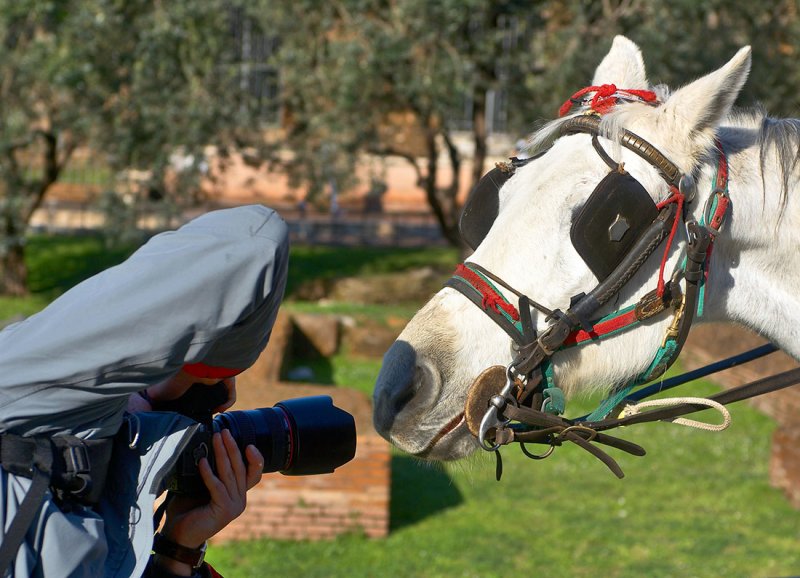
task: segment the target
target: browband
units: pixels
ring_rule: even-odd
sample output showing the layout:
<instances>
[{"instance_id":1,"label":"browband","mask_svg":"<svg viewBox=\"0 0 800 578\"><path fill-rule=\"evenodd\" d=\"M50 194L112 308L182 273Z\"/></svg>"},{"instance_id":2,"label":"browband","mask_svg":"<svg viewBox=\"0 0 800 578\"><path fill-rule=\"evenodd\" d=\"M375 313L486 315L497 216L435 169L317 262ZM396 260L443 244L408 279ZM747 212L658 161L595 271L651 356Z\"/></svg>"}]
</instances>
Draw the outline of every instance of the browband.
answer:
<instances>
[{"instance_id":1,"label":"browband","mask_svg":"<svg viewBox=\"0 0 800 578\"><path fill-rule=\"evenodd\" d=\"M667 182L679 188L681 178L681 170L646 140L623 128L620 144L655 166L660 171ZM561 125L559 134L564 135L579 133L586 133L598 136L603 136L600 131L600 118L595 115L581 115L570 118Z\"/></svg>"}]
</instances>

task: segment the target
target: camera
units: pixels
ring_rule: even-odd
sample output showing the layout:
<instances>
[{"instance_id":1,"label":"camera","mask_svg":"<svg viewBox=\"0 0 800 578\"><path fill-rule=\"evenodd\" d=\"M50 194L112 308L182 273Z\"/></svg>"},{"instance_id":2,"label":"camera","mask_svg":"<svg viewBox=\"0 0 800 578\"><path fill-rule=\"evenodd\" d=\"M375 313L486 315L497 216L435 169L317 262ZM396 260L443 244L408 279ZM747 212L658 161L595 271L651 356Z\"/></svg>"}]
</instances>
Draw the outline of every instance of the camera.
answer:
<instances>
[{"instance_id":1,"label":"camera","mask_svg":"<svg viewBox=\"0 0 800 578\"><path fill-rule=\"evenodd\" d=\"M312 396L281 401L271 408L263 408L225 412L214 416L212 410L226 401L228 395L223 383L211 386L196 383L180 398L159 405L158 410L177 411L199 422L201 426L180 453L176 466L168 480L167 489L176 493L198 497L209 496L198 470L198 462L205 456L216 473L213 450L211 443L212 435L226 428L230 431L244 458L245 447L253 443L264 457L263 473L278 471L285 475L308 475L329 473L354 458L356 446L356 430L353 416L334 405L330 396Z\"/></svg>"}]
</instances>

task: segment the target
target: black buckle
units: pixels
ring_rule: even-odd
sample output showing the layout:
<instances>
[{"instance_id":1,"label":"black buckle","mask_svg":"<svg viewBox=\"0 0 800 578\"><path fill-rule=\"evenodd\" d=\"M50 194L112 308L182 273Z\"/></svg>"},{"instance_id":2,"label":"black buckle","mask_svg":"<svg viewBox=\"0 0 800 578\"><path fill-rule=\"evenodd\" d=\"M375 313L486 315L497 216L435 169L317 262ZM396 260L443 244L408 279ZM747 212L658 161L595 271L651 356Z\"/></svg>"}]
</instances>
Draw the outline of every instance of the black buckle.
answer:
<instances>
[{"instance_id":1,"label":"black buckle","mask_svg":"<svg viewBox=\"0 0 800 578\"><path fill-rule=\"evenodd\" d=\"M78 497L88 495L92 489L91 470L91 459L89 451L84 442L79 438L72 436L65 436L57 438L57 444L61 446L61 454L63 458L64 466L60 483L54 484L67 492Z\"/></svg>"}]
</instances>

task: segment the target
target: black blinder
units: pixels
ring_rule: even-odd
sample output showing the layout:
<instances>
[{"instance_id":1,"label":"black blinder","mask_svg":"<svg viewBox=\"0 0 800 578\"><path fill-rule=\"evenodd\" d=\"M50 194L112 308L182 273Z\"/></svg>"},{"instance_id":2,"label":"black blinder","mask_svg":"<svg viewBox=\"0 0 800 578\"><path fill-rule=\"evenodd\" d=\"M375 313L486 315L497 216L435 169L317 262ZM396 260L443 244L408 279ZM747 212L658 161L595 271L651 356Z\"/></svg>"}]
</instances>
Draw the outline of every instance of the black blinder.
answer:
<instances>
[{"instance_id":1,"label":"black blinder","mask_svg":"<svg viewBox=\"0 0 800 578\"><path fill-rule=\"evenodd\" d=\"M600 281L606 278L619 264L633 245L658 215L658 210L654 202L644 187L628 173L612 171L596 187L585 204L574 218L571 226L570 237L574 247L590 269Z\"/></svg>"},{"instance_id":2,"label":"black blinder","mask_svg":"<svg viewBox=\"0 0 800 578\"><path fill-rule=\"evenodd\" d=\"M462 238L473 251L484 239L498 215L499 207L499 192L502 187L514 173L514 167L509 165L501 165L494 168L484 175L470 193L464 205L459 222L459 230Z\"/></svg>"},{"instance_id":3,"label":"black blinder","mask_svg":"<svg viewBox=\"0 0 800 578\"><path fill-rule=\"evenodd\" d=\"M487 235L498 215L499 209L499 192L503 185L514 175L516 170L543 155L547 151L543 151L537 155L522 159L513 156L508 162L497 163L495 167L483 176L469 194L462 210L458 225L461 237L474 251Z\"/></svg>"}]
</instances>

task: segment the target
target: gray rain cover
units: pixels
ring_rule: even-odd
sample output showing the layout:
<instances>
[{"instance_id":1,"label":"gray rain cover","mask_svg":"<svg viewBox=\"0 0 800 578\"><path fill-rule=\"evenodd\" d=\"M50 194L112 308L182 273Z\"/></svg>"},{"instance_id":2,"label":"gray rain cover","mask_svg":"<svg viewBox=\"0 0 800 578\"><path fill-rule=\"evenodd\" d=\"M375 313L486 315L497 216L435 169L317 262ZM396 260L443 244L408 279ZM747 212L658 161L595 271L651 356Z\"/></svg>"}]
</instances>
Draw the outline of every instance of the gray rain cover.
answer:
<instances>
[{"instance_id":1,"label":"gray rain cover","mask_svg":"<svg viewBox=\"0 0 800 578\"><path fill-rule=\"evenodd\" d=\"M140 576L147 562L152 538L152 507L177 454L196 428L193 421L170 413L149 413L126 416L127 396L172 376L184 365L197 363L240 371L252 365L266 345L285 289L288 260L288 232L285 224L275 211L259 205L209 212L175 231L155 236L126 261L74 287L41 312L0 332L0 431L29 436L71 434L87 439L117 436L113 461L102 504L95 509L58 510L49 492L20 549L12 573L16 576L59 577ZM0 472L0 524L7 528L25 494L31 480ZM139 438L130 448L128 438L138 432Z\"/></svg>"}]
</instances>

